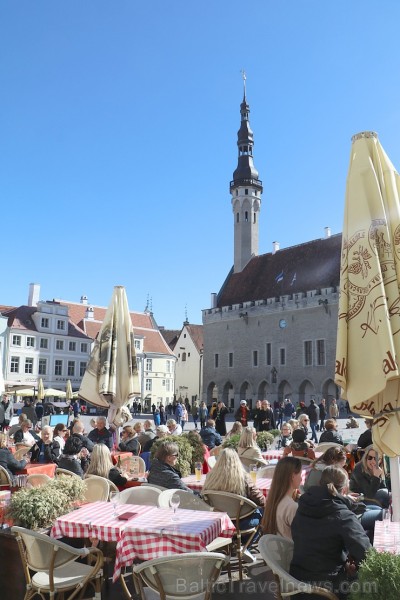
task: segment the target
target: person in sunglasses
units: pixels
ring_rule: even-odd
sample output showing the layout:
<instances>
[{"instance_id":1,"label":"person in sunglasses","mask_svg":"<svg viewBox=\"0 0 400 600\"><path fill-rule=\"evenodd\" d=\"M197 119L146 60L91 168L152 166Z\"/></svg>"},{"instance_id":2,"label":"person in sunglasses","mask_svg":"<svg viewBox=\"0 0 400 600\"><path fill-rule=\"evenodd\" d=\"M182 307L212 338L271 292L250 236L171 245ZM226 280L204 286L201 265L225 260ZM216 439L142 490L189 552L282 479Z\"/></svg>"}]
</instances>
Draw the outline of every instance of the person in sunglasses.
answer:
<instances>
[{"instance_id":1,"label":"person in sunglasses","mask_svg":"<svg viewBox=\"0 0 400 600\"><path fill-rule=\"evenodd\" d=\"M181 474L176 465L179 457L179 449L177 444L169 441L163 441L160 445L156 452L154 459L152 460L150 469L148 475L148 483L163 487L169 489L180 489L192 492L181 480Z\"/></svg>"},{"instance_id":2,"label":"person in sunglasses","mask_svg":"<svg viewBox=\"0 0 400 600\"><path fill-rule=\"evenodd\" d=\"M360 462L356 464L350 479L350 491L364 495L366 504L368 505L368 499L372 499L378 501L383 508L389 508L389 492L386 487L384 473L382 466L382 461L380 461L378 453L374 446L370 445L365 450L365 452Z\"/></svg>"}]
</instances>

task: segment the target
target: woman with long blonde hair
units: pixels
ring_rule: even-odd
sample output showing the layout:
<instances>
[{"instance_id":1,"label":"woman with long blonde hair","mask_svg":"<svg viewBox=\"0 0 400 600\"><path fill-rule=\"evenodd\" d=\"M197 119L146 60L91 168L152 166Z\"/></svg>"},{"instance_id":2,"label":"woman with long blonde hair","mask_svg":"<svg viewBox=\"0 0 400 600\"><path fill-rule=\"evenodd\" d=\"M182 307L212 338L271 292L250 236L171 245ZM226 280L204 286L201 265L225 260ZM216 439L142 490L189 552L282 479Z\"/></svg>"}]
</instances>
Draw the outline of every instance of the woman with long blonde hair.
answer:
<instances>
[{"instance_id":1,"label":"woman with long blonde hair","mask_svg":"<svg viewBox=\"0 0 400 600\"><path fill-rule=\"evenodd\" d=\"M121 487L125 485L128 481L126 477L122 476L118 468L113 465L109 448L104 444L95 444L95 445L91 454L90 464L86 472L87 475L95 475L106 478L113 482L116 486Z\"/></svg>"},{"instance_id":2,"label":"woman with long blonde hair","mask_svg":"<svg viewBox=\"0 0 400 600\"><path fill-rule=\"evenodd\" d=\"M237 451L240 458L244 458L252 460L256 460L260 463L268 464L268 462L263 459L261 452L256 440L257 432L255 428L250 426L246 426L242 431L238 446Z\"/></svg>"},{"instance_id":3,"label":"woman with long blonde hair","mask_svg":"<svg viewBox=\"0 0 400 600\"><path fill-rule=\"evenodd\" d=\"M300 459L293 457L284 457L278 461L278 463L275 468L270 490L269 491L261 526L264 534L279 534L292 540L291 529L291 524L297 509L297 503L293 498L293 494L299 487L301 483L302 467Z\"/></svg>"},{"instance_id":4,"label":"woman with long blonde hair","mask_svg":"<svg viewBox=\"0 0 400 600\"><path fill-rule=\"evenodd\" d=\"M216 463L212 470L207 474L202 493L206 496L208 491L221 491L240 495L252 500L259 508L251 516L240 520L240 525L242 529L257 527L262 517L262 509L265 504L265 499L261 491L251 480L249 475L245 472L238 455L234 449L226 448L222 450ZM247 549L244 560L252 562L255 559Z\"/></svg>"}]
</instances>

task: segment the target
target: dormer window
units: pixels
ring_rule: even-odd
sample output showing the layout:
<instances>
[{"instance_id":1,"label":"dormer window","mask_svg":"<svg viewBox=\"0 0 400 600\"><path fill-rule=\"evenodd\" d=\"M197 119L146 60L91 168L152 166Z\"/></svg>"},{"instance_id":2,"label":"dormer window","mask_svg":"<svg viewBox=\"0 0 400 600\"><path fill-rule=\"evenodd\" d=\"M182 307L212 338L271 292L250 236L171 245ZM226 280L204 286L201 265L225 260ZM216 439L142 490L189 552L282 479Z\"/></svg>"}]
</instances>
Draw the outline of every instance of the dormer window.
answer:
<instances>
[{"instance_id":1,"label":"dormer window","mask_svg":"<svg viewBox=\"0 0 400 600\"><path fill-rule=\"evenodd\" d=\"M65 321L63 320L57 320L57 329L60 330L65 330Z\"/></svg>"}]
</instances>

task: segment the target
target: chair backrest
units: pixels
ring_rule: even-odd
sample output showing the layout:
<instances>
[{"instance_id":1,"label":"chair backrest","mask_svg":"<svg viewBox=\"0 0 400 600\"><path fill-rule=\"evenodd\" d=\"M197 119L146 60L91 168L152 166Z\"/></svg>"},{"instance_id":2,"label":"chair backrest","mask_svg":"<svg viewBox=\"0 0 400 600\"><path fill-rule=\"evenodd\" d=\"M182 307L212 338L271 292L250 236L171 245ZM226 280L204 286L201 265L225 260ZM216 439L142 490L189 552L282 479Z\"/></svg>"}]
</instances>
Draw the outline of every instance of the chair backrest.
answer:
<instances>
[{"instance_id":1,"label":"chair backrest","mask_svg":"<svg viewBox=\"0 0 400 600\"><path fill-rule=\"evenodd\" d=\"M280 593L282 597L292 596L299 593L310 594L316 593L317 596L322 596L331 600L338 600L337 596L332 592L324 588L318 587L314 587L312 584L300 581L289 574L290 566L293 554L294 542L291 540L278 535L267 534L262 536L258 544L258 548L261 555L266 564L270 567L275 576L280 588Z\"/></svg>"},{"instance_id":2,"label":"chair backrest","mask_svg":"<svg viewBox=\"0 0 400 600\"><path fill-rule=\"evenodd\" d=\"M17 537L17 541L22 540L25 551L26 563L29 568L35 571L49 571L53 557L54 557L54 568L63 566L76 559L74 549L63 543L45 534L19 527L13 526L11 529L12 533ZM23 553L20 552L23 562L24 560Z\"/></svg>"},{"instance_id":3,"label":"chair backrest","mask_svg":"<svg viewBox=\"0 0 400 600\"><path fill-rule=\"evenodd\" d=\"M112 481L108 480L109 488L109 496L113 490L114 491L119 492L119 490L118 488Z\"/></svg>"},{"instance_id":4,"label":"chair backrest","mask_svg":"<svg viewBox=\"0 0 400 600\"><path fill-rule=\"evenodd\" d=\"M138 487L129 488L124 490L119 494L118 501L121 504L132 504L141 505L158 506L158 498L161 493L161 490L154 488L150 486L136 486Z\"/></svg>"},{"instance_id":5,"label":"chair backrest","mask_svg":"<svg viewBox=\"0 0 400 600\"><path fill-rule=\"evenodd\" d=\"M213 511L213 507L212 507L205 502L198 496L189 491L177 489L168 489L162 492L161 492L158 498L158 506L166 508L170 506L170 500L173 495L176 494L180 497L180 508L191 510Z\"/></svg>"},{"instance_id":6,"label":"chair backrest","mask_svg":"<svg viewBox=\"0 0 400 600\"><path fill-rule=\"evenodd\" d=\"M264 478L272 479L276 466L277 465L271 465L262 468L258 470L257 475L257 477Z\"/></svg>"},{"instance_id":7,"label":"chair backrest","mask_svg":"<svg viewBox=\"0 0 400 600\"><path fill-rule=\"evenodd\" d=\"M18 449L15 451L14 456L16 460L22 460L27 453L31 451L31 447L27 446L23 445L25 446L18 446Z\"/></svg>"},{"instance_id":8,"label":"chair backrest","mask_svg":"<svg viewBox=\"0 0 400 600\"><path fill-rule=\"evenodd\" d=\"M147 561L133 567L133 573L136 580L139 584L140 593L142 600L147 597L144 592L143 585L159 593L162 598L172 599L177 598L188 600L192 598L204 595L204 600L209 600L213 585L219 576L221 569L229 561L228 557L220 553L206 552L194 552L162 557Z\"/></svg>"},{"instance_id":9,"label":"chair backrest","mask_svg":"<svg viewBox=\"0 0 400 600\"><path fill-rule=\"evenodd\" d=\"M75 478L81 479L81 477L75 473L66 469L56 467L55 476L57 479L58 477L63 475L73 477L77 477Z\"/></svg>"},{"instance_id":10,"label":"chair backrest","mask_svg":"<svg viewBox=\"0 0 400 600\"><path fill-rule=\"evenodd\" d=\"M27 476L27 478L26 482L28 487L39 487L47 484L51 479L48 475L39 473L37 474L32 474Z\"/></svg>"},{"instance_id":11,"label":"chair backrest","mask_svg":"<svg viewBox=\"0 0 400 600\"><path fill-rule=\"evenodd\" d=\"M162 491L166 490L167 488L155 484L151 484L146 482L143 482L141 485L141 487L150 487L158 489Z\"/></svg>"},{"instance_id":12,"label":"chair backrest","mask_svg":"<svg viewBox=\"0 0 400 600\"><path fill-rule=\"evenodd\" d=\"M138 475L146 472L146 465L144 461L141 457L137 456L130 456L132 457L127 457L121 460L120 464L123 471L127 471L131 474L135 476L140 476Z\"/></svg>"},{"instance_id":13,"label":"chair backrest","mask_svg":"<svg viewBox=\"0 0 400 600\"><path fill-rule=\"evenodd\" d=\"M208 466L212 469L215 465L217 460L216 456L212 455L213 456L209 456L207 460Z\"/></svg>"},{"instance_id":14,"label":"chair backrest","mask_svg":"<svg viewBox=\"0 0 400 600\"><path fill-rule=\"evenodd\" d=\"M224 492L207 490L203 495L204 500L217 511L222 512L226 512L231 519L234 522L237 528L239 524L239 520L252 515L257 508L258 508L256 504L247 498L240 495Z\"/></svg>"},{"instance_id":15,"label":"chair backrest","mask_svg":"<svg viewBox=\"0 0 400 600\"><path fill-rule=\"evenodd\" d=\"M85 490L84 492L85 502L107 501L109 497L109 481L105 478L98 476L94 476L89 475L88 477L85 477Z\"/></svg>"},{"instance_id":16,"label":"chair backrest","mask_svg":"<svg viewBox=\"0 0 400 600\"><path fill-rule=\"evenodd\" d=\"M314 450L317 452L324 452L328 449L332 447L336 447L343 448L343 446L334 442L323 442L315 446Z\"/></svg>"},{"instance_id":17,"label":"chair backrest","mask_svg":"<svg viewBox=\"0 0 400 600\"><path fill-rule=\"evenodd\" d=\"M9 473L4 467L0 466L0 485L7 485L11 486L12 485L12 481Z\"/></svg>"}]
</instances>

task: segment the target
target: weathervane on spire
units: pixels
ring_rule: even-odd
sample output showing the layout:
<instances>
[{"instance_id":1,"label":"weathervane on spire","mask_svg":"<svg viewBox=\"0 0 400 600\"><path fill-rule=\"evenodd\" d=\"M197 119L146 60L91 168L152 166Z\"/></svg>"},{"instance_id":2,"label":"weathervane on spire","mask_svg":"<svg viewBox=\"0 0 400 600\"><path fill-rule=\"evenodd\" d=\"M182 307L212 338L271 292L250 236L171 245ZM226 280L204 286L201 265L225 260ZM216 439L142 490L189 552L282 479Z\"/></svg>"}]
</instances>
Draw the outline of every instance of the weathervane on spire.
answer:
<instances>
[{"instance_id":1,"label":"weathervane on spire","mask_svg":"<svg viewBox=\"0 0 400 600\"><path fill-rule=\"evenodd\" d=\"M244 93L244 97L246 97L246 73L244 69L242 69L241 72L243 81Z\"/></svg>"}]
</instances>

